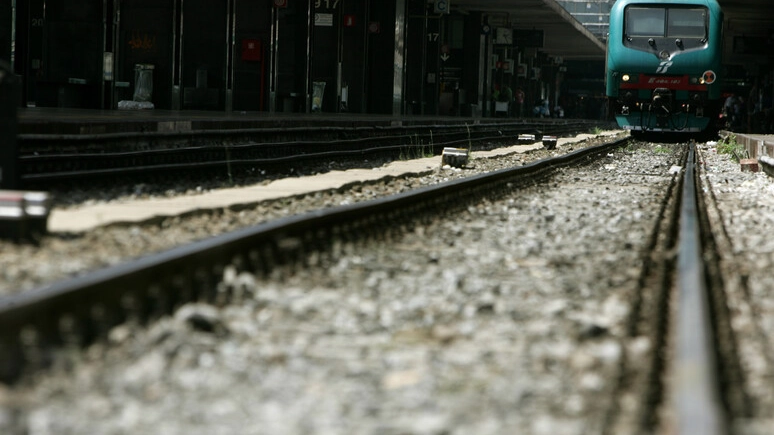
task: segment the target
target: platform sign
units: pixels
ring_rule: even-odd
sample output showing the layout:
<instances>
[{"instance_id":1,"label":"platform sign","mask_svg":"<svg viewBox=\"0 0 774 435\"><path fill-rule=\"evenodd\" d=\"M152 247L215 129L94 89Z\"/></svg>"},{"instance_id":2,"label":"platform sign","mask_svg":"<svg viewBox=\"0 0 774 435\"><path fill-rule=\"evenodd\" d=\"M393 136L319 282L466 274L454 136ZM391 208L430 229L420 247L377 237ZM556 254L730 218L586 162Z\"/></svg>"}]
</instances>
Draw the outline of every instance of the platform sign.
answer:
<instances>
[{"instance_id":1,"label":"platform sign","mask_svg":"<svg viewBox=\"0 0 774 435\"><path fill-rule=\"evenodd\" d=\"M260 40L256 39L243 39L242 44L241 59L244 61L262 61L262 45Z\"/></svg>"},{"instance_id":2,"label":"platform sign","mask_svg":"<svg viewBox=\"0 0 774 435\"><path fill-rule=\"evenodd\" d=\"M438 14L449 14L450 12L450 0L435 0L434 5L434 12Z\"/></svg>"},{"instance_id":3,"label":"platform sign","mask_svg":"<svg viewBox=\"0 0 774 435\"><path fill-rule=\"evenodd\" d=\"M114 77L114 57L112 52L103 52L103 79L106 81L112 81Z\"/></svg>"},{"instance_id":4,"label":"platform sign","mask_svg":"<svg viewBox=\"0 0 774 435\"><path fill-rule=\"evenodd\" d=\"M329 13L315 13L314 26L329 27L333 26L333 19L334 15Z\"/></svg>"}]
</instances>

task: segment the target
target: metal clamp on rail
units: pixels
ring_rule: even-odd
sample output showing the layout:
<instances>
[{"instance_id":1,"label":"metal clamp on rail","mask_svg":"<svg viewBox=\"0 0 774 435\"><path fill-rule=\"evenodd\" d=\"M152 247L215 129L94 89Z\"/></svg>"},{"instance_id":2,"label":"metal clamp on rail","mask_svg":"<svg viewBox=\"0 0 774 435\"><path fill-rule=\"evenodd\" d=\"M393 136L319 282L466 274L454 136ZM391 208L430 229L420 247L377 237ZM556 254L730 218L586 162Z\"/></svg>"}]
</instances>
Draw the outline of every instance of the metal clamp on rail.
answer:
<instances>
[{"instance_id":1,"label":"metal clamp on rail","mask_svg":"<svg viewBox=\"0 0 774 435\"><path fill-rule=\"evenodd\" d=\"M47 223L50 212L50 203L48 193L44 192L0 190L0 238L19 240L29 239L47 233Z\"/></svg>"}]
</instances>

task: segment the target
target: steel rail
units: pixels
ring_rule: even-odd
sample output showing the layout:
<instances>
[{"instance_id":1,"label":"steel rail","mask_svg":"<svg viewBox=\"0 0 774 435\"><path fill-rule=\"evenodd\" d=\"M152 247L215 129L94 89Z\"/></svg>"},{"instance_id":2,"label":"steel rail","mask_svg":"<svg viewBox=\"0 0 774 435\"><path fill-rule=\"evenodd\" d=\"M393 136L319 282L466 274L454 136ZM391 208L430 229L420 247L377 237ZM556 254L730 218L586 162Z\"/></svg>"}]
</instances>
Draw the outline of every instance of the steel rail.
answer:
<instances>
[{"instance_id":1,"label":"steel rail","mask_svg":"<svg viewBox=\"0 0 774 435\"><path fill-rule=\"evenodd\" d=\"M398 158L401 152L415 150L432 150L433 154L439 155L444 147L480 142L502 140L526 131L535 131L540 124L520 123L490 124L469 130L459 125L446 127L434 134L423 125L423 134L409 135L403 129L399 135L367 135L356 138L342 139L318 138L314 141L289 141L287 137L278 142L266 142L267 138L262 138L263 142L249 142L250 137L239 138L249 143L229 143L235 137L214 135L208 136L222 143L195 145L194 133L210 134L209 131L170 134L157 132L145 133L160 140L164 138L184 141L187 145L182 144L154 142L153 149L137 149L139 145L97 143L85 146L83 150L65 153L54 153L42 150L32 153L33 146L28 144L27 151L19 158L21 181L28 183L43 184L54 181L160 172L193 170L197 169L283 163L301 160L386 155ZM545 123L546 134L563 134L588 124L584 122ZM140 142L146 139L120 134L106 134L99 141L114 140L120 137ZM55 142L47 147L71 148L80 146ZM362 128L358 133L336 128L336 134L363 134ZM88 138L95 135L85 135L74 141L88 145ZM254 134L267 134L258 130L250 130ZM398 145L393 145L397 142L406 142Z\"/></svg>"},{"instance_id":2,"label":"steel rail","mask_svg":"<svg viewBox=\"0 0 774 435\"><path fill-rule=\"evenodd\" d=\"M461 124L457 121L444 124L416 124L405 122L400 125L367 125L363 123L353 123L349 126L275 126L255 128L193 128L167 131L163 130L150 130L150 126L156 126L159 122L149 123L148 130L140 131L130 131L107 133L20 133L17 137L21 142L100 141L106 141L110 142L123 139L147 138L151 139L158 138L162 139L179 136L192 137L199 136L252 135L257 134L265 136L276 135L297 135L326 133L349 134L355 133L361 135L368 133L395 135L396 132L412 136L422 131L437 130L449 130L458 129L462 131L475 131L479 130L490 131L498 129L531 129L553 127L575 130L599 126L600 122L592 122L585 120L569 120L562 122L536 122L539 120L512 120L508 122L484 122L480 121L469 124Z\"/></svg>"},{"instance_id":3,"label":"steel rail","mask_svg":"<svg viewBox=\"0 0 774 435\"><path fill-rule=\"evenodd\" d=\"M718 435L728 433L725 412L721 400L708 290L705 277L696 189L697 179L695 160L695 144L691 142L684 178L680 220L680 240L678 248L678 296L677 300L675 381L673 395L677 421L677 433L686 434Z\"/></svg>"},{"instance_id":4,"label":"steel rail","mask_svg":"<svg viewBox=\"0 0 774 435\"><path fill-rule=\"evenodd\" d=\"M81 179L89 177L113 176L137 174L165 173L172 171L229 167L260 166L270 167L277 164L287 164L305 161L324 160L328 161L345 158L357 158L361 159L381 155L397 156L404 152L410 154L430 150L437 156L445 147L462 146L466 147L471 140L475 142L503 140L503 136L491 136L473 139L456 139L427 145L409 144L328 151L293 153L277 157L242 157L240 153L232 147L224 147L201 149L160 150L146 153L138 152L78 155L78 167L88 167L88 161L100 161L107 158L113 158L113 167L105 168L74 170L62 170L58 172L30 173L22 175L22 181L35 182ZM188 152L219 156L198 162L185 161L181 158L179 163L163 163L149 164L147 160L155 158L162 162L173 160L175 154L184 154ZM73 159L72 155L61 156L23 157L21 161L31 164L53 164L59 159ZM136 157L144 162L139 164L132 157ZM221 156L227 153L231 156L227 159ZM294 148L299 145L293 144Z\"/></svg>"},{"instance_id":5,"label":"steel rail","mask_svg":"<svg viewBox=\"0 0 774 435\"><path fill-rule=\"evenodd\" d=\"M760 167L763 171L765 173L770 177L774 177L774 159L768 156L760 156L758 160Z\"/></svg>"},{"instance_id":6,"label":"steel rail","mask_svg":"<svg viewBox=\"0 0 774 435\"><path fill-rule=\"evenodd\" d=\"M234 264L237 269L268 272L276 267L298 264L310 252L330 252L335 241L347 241L397 230L401 224L426 216L452 212L466 206L467 202L487 197L500 196L522 184L533 184L556 169L578 163L628 143L628 138L578 150L568 154L535 162L522 166L470 177L370 201L316 211L271 222L219 236L11 296L0 298L0 382L13 382L31 366L33 370L47 366L59 346L74 341L85 344L105 335L108 329L130 317L144 319L169 312L179 303L194 300L215 300L218 296L215 290L225 267Z\"/></svg>"},{"instance_id":7,"label":"steel rail","mask_svg":"<svg viewBox=\"0 0 774 435\"><path fill-rule=\"evenodd\" d=\"M551 130L561 132L577 131L594 127L600 124L581 120L558 123L520 122L467 124L448 124L385 126L358 126L346 127L334 126L270 128L198 129L186 129L170 131L157 131L115 132L111 133L59 134L24 133L17 136L23 153L42 152L37 146L61 148L63 143L73 145L87 143L107 143L113 148L122 142L152 142L160 144L178 139L186 142L207 140L220 142L224 139L238 138L241 143L249 142L251 138L260 138L264 145L278 143L270 138L276 137L291 138L293 142L303 142L304 137L316 137L311 143L318 143L320 136L333 138L330 140L340 140L347 137L369 139L407 137L428 137L433 134L490 134L497 131L506 132L510 131Z\"/></svg>"}]
</instances>

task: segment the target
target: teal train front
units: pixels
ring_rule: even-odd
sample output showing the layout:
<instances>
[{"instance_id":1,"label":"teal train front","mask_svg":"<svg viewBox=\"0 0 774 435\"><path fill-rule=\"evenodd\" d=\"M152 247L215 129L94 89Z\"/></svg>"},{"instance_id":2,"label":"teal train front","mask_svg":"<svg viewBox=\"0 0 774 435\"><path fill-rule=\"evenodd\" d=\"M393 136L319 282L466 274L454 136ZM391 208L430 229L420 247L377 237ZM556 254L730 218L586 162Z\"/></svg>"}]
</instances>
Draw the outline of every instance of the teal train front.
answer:
<instances>
[{"instance_id":1,"label":"teal train front","mask_svg":"<svg viewBox=\"0 0 774 435\"><path fill-rule=\"evenodd\" d=\"M618 0L611 10L606 69L606 93L616 120L621 127L636 132L700 132L713 128L722 107L721 92L722 33L723 13L716 0Z\"/></svg>"}]
</instances>

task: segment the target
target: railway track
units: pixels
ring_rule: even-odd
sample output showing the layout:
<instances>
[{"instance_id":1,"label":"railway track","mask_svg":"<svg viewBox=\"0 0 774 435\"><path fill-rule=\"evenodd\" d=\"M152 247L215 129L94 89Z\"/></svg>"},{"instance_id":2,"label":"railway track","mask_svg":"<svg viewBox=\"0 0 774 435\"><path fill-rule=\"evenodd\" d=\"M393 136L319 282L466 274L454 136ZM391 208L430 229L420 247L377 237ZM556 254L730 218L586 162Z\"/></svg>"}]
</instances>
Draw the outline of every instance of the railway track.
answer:
<instances>
[{"instance_id":1,"label":"railway track","mask_svg":"<svg viewBox=\"0 0 774 435\"><path fill-rule=\"evenodd\" d=\"M378 200L287 219L181 248L0 302L0 326L2 334L3 380L11 383L24 374L44 368L56 359L57 349L99 340L115 325L128 320L141 323L164 314L189 301L206 301L220 306L235 297L239 287L216 285L226 275L249 273L267 276L311 265L336 264L334 259L367 240L391 240L406 227L426 226L439 214L452 215L485 197L500 198L520 186L534 186L557 169L604 155L624 143L619 142L582 150L558 159L549 159L518 168ZM624 351L604 421L598 426L603 433L673 431L677 433L727 433L735 418L746 415L748 405L738 354L724 298L723 279L718 273L716 248L707 215L706 194L698 190L693 146L684 153L682 168L672 167L672 183L642 258L646 260L631 301L625 335L619 338ZM641 352L643 340L649 344L646 359ZM582 334L606 334L593 328Z\"/></svg>"},{"instance_id":2,"label":"railway track","mask_svg":"<svg viewBox=\"0 0 774 435\"><path fill-rule=\"evenodd\" d=\"M712 325L720 316L712 308L725 305L724 301L713 301L707 279L711 268L717 268L717 264L709 264L710 252L706 249L707 233L711 233L702 220L698 179L695 144L691 142L683 181L680 214L680 239L678 247L677 289L674 325L675 340L674 383L672 390L678 433L685 434L691 433L722 434L728 433L728 417L723 397L720 364L718 360L718 344L719 325ZM724 355L728 358L736 358L736 355Z\"/></svg>"},{"instance_id":3,"label":"railway track","mask_svg":"<svg viewBox=\"0 0 774 435\"><path fill-rule=\"evenodd\" d=\"M181 303L193 300L211 301L224 296L213 292L227 265L235 265L238 270L249 270L267 274L276 269L301 265L309 252L334 252L341 244L365 237L382 237L404 224L427 214L437 214L440 208L452 213L472 200L499 195L519 184L532 184L559 168L586 160L622 145L625 140L582 149L563 156L543 160L520 167L467 178L394 196L284 219L217 237L63 282L0 300L0 379L8 383L29 370L50 365L56 348L70 342L85 344L103 336L108 329L132 316L143 320L166 313Z\"/></svg>"},{"instance_id":4,"label":"railway track","mask_svg":"<svg viewBox=\"0 0 774 435\"><path fill-rule=\"evenodd\" d=\"M730 433L733 419L748 415L750 404L746 397L740 359L731 325L713 232L707 213L706 193L702 191L697 160L698 151L692 141L683 159L682 176L674 180L649 244L650 251L642 271L628 326L627 340L635 341L640 337L646 337L652 351L647 359L631 354L624 359L616 395L622 398L610 411L605 433L617 433L635 428L642 433L715 434Z\"/></svg>"},{"instance_id":5,"label":"railway track","mask_svg":"<svg viewBox=\"0 0 774 435\"><path fill-rule=\"evenodd\" d=\"M354 159L359 161L380 157L395 158L441 153L444 147L466 147L512 139L523 133L560 136L588 131L596 126L594 122L579 120L542 122L537 119L484 124L460 125L437 124L431 125L304 127L229 128L190 129L159 131L76 134L24 133L18 136L20 154L19 158L21 182L25 185L45 186L59 181L167 173L171 171L234 170L247 166L268 168L305 161Z\"/></svg>"}]
</instances>

